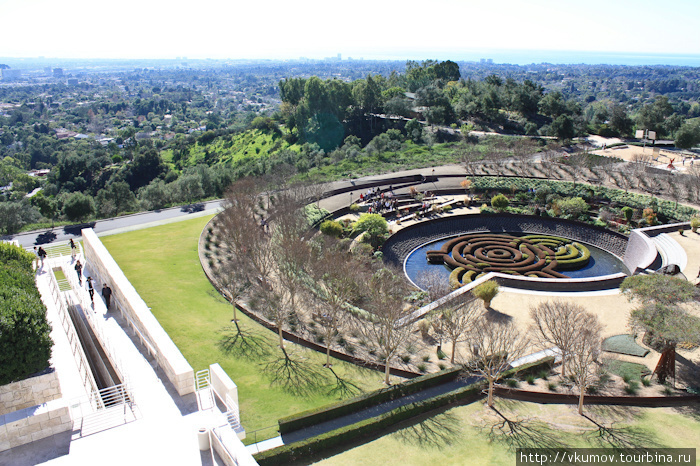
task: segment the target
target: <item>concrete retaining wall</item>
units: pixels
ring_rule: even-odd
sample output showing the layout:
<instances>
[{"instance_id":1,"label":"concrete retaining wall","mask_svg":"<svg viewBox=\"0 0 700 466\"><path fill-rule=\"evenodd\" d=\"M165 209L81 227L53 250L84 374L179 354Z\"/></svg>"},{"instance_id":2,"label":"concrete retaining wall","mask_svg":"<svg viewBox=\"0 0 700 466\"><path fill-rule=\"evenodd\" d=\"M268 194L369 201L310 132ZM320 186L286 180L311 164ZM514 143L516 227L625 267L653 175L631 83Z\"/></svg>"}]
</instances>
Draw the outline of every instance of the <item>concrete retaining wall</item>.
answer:
<instances>
[{"instance_id":1,"label":"concrete retaining wall","mask_svg":"<svg viewBox=\"0 0 700 466\"><path fill-rule=\"evenodd\" d=\"M36 376L27 378L23 380L0 386L0 415L2 415L33 406L42 404L55 399L61 398L61 392L59 380L56 371L50 367L50 369Z\"/></svg>"},{"instance_id":2,"label":"concrete retaining wall","mask_svg":"<svg viewBox=\"0 0 700 466\"><path fill-rule=\"evenodd\" d=\"M62 398L16 411L0 416L0 452L63 432L71 430L73 426L68 406Z\"/></svg>"},{"instance_id":3,"label":"concrete retaining wall","mask_svg":"<svg viewBox=\"0 0 700 466\"><path fill-rule=\"evenodd\" d=\"M112 300L122 313L142 335L153 349L156 360L180 395L194 392L194 371L171 339L151 312L149 308L126 277L92 229L83 229L82 233L84 252L88 267L96 279L98 284L107 283L113 291Z\"/></svg>"}]
</instances>

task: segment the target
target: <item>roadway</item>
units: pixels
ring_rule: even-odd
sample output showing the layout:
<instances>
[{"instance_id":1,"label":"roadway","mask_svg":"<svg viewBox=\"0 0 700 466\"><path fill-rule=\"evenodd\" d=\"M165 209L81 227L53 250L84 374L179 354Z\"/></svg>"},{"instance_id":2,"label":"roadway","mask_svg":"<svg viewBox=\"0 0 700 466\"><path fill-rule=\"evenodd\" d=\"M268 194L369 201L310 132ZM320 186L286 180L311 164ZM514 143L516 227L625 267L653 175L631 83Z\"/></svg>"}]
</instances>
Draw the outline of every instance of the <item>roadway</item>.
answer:
<instances>
[{"instance_id":1,"label":"roadway","mask_svg":"<svg viewBox=\"0 0 700 466\"><path fill-rule=\"evenodd\" d=\"M125 232L217 213L222 210L223 200L219 199L196 204L140 213L99 220L83 224L56 227L11 235L2 236L2 240L9 241L17 241L23 248L30 248L36 245L67 242L71 239L80 239L82 228L92 228L98 236L103 236ZM457 164L444 166L416 169L378 175L373 175L351 180L342 180L327 184L327 190L343 189L348 191L320 200L320 206L332 211L348 206L352 200L357 200L360 194L366 191L366 184L389 178L414 175L435 176L450 174L464 174L463 168ZM454 177L446 179L415 186L420 190L441 188L448 184L458 183Z\"/></svg>"}]
</instances>

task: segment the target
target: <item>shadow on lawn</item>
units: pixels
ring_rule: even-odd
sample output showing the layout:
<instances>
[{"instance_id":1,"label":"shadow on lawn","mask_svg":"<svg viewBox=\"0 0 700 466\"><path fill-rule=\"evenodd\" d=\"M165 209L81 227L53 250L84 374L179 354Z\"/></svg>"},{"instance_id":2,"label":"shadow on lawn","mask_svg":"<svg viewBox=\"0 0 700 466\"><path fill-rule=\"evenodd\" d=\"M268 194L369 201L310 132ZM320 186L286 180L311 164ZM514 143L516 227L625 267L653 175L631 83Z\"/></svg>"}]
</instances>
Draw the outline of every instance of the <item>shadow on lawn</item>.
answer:
<instances>
[{"instance_id":1,"label":"shadow on lawn","mask_svg":"<svg viewBox=\"0 0 700 466\"><path fill-rule=\"evenodd\" d=\"M332 396L344 399L347 398L358 395L364 391L361 388L349 380L344 379L335 372L332 367L328 368L335 378L335 384L331 386L327 393L328 396Z\"/></svg>"},{"instance_id":2,"label":"shadow on lawn","mask_svg":"<svg viewBox=\"0 0 700 466\"><path fill-rule=\"evenodd\" d=\"M648 448L661 447L662 445L658 443L653 435L639 428L632 426L626 426L616 427L613 420L608 426L603 422L599 422L585 414L582 416L595 425L598 429L590 434L590 440L601 448L607 448L639 450L640 454Z\"/></svg>"},{"instance_id":3,"label":"shadow on lawn","mask_svg":"<svg viewBox=\"0 0 700 466\"><path fill-rule=\"evenodd\" d=\"M244 358L250 360L256 360L270 355L272 349L267 339L262 336L249 331L241 327L236 320L232 324L222 328L218 332L221 336L218 343L219 347L224 354Z\"/></svg>"},{"instance_id":4,"label":"shadow on lawn","mask_svg":"<svg viewBox=\"0 0 700 466\"><path fill-rule=\"evenodd\" d=\"M285 348L281 348L282 356L262 364L262 371L270 380L270 385L279 387L290 394L301 396L317 393L328 383L328 376L321 367L303 358L288 353Z\"/></svg>"},{"instance_id":5,"label":"shadow on lawn","mask_svg":"<svg viewBox=\"0 0 700 466\"><path fill-rule=\"evenodd\" d=\"M519 448L566 448L553 426L546 422L540 420L528 418L519 418L511 419L494 407L489 408L501 419L494 422L486 419L480 429L486 433L490 441L498 442L503 444L513 451Z\"/></svg>"},{"instance_id":6,"label":"shadow on lawn","mask_svg":"<svg viewBox=\"0 0 700 466\"><path fill-rule=\"evenodd\" d=\"M413 423L396 431L395 434L400 440L408 445L417 445L421 448L439 448L451 445L455 442L462 431L459 418L449 412L442 412L438 414L431 414L418 417Z\"/></svg>"}]
</instances>

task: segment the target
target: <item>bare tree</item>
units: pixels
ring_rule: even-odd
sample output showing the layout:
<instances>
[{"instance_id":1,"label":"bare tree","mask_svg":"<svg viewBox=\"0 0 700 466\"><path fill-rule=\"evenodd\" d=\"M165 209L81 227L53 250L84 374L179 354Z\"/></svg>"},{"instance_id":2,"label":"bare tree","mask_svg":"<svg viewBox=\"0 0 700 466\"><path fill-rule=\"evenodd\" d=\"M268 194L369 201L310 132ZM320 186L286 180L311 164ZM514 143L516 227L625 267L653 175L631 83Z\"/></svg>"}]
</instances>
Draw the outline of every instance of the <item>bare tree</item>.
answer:
<instances>
[{"instance_id":1,"label":"bare tree","mask_svg":"<svg viewBox=\"0 0 700 466\"><path fill-rule=\"evenodd\" d=\"M597 367L596 362L601 350L601 326L596 316L589 313L584 313L582 320L582 327L571 347L571 353L570 362L572 375L579 389L579 394L578 413L583 416L583 407L585 392L587 387L594 375Z\"/></svg>"},{"instance_id":2,"label":"bare tree","mask_svg":"<svg viewBox=\"0 0 700 466\"><path fill-rule=\"evenodd\" d=\"M333 337L337 334L343 322L349 305L355 304L361 295L360 286L363 281L363 274L366 270L365 265L362 260L348 250L343 250L336 239L323 236L314 249L317 253L312 260L311 272L313 280L312 286L320 305L319 319L324 331L324 338L327 346L326 357L326 367L330 367L330 351Z\"/></svg>"},{"instance_id":3,"label":"bare tree","mask_svg":"<svg viewBox=\"0 0 700 466\"><path fill-rule=\"evenodd\" d=\"M586 312L584 308L577 304L560 300L551 300L530 308L530 315L533 321L531 328L535 341L545 350L554 346L560 350L562 359L562 377L566 377L566 364L573 345L577 340L583 328Z\"/></svg>"},{"instance_id":4,"label":"bare tree","mask_svg":"<svg viewBox=\"0 0 700 466\"><path fill-rule=\"evenodd\" d=\"M442 310L440 316L443 332L452 344L451 363L455 364L455 356L458 343L467 341L467 337L475 324L479 315L483 313L482 307L479 302L468 293L462 293L448 304L446 309Z\"/></svg>"},{"instance_id":5,"label":"bare tree","mask_svg":"<svg viewBox=\"0 0 700 466\"><path fill-rule=\"evenodd\" d=\"M461 163L463 164L465 172L468 176L476 175L480 169L483 159L483 155L478 148L478 147L472 144L464 143L460 148L460 152L459 152Z\"/></svg>"},{"instance_id":6,"label":"bare tree","mask_svg":"<svg viewBox=\"0 0 700 466\"><path fill-rule=\"evenodd\" d=\"M493 391L494 385L503 372L511 367L510 362L520 357L528 346L528 341L526 337L520 334L516 326L510 321L490 321L483 315L474 325L472 332L471 345L472 358L468 365L469 370L473 373L483 376L488 381L488 396L487 403L489 407L493 407Z\"/></svg>"},{"instance_id":7,"label":"bare tree","mask_svg":"<svg viewBox=\"0 0 700 466\"><path fill-rule=\"evenodd\" d=\"M244 280L251 284L248 294L250 305L259 309L274 322L278 328L280 347L284 348L282 329L285 315L284 294L279 292L281 288L273 286L273 275L277 258L271 244L271 235L265 231L262 221L266 217L259 205L259 186L253 179L243 179L231 186L227 194L224 211L221 216L221 236L229 251L235 258L234 262L237 266L237 274Z\"/></svg>"},{"instance_id":8,"label":"bare tree","mask_svg":"<svg viewBox=\"0 0 700 466\"><path fill-rule=\"evenodd\" d=\"M412 310L405 299L409 291L405 280L400 273L385 267L376 271L366 285L367 299L363 306L369 315L360 325L360 329L364 335L380 349L385 359L385 384L390 385L390 365L399 348L408 338L412 332L412 325L407 323Z\"/></svg>"}]
</instances>

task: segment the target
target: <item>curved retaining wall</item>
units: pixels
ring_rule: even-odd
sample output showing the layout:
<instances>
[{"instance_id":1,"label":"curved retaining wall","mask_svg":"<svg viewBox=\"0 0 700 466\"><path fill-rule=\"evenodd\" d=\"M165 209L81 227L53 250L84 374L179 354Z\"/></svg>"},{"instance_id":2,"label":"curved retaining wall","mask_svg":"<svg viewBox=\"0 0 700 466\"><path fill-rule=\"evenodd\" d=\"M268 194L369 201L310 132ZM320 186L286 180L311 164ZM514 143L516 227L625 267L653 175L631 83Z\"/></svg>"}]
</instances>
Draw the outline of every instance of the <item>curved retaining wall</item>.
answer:
<instances>
[{"instance_id":1,"label":"curved retaining wall","mask_svg":"<svg viewBox=\"0 0 700 466\"><path fill-rule=\"evenodd\" d=\"M584 395L584 405L613 405L628 406L651 407L664 407L694 405L700 401L700 396L696 395L666 396L652 397L630 396L616 396ZM503 387L494 387L494 393L499 396L505 398L523 401L547 404L578 404L579 396L575 394L552 393L529 391Z\"/></svg>"},{"instance_id":2,"label":"curved retaining wall","mask_svg":"<svg viewBox=\"0 0 700 466\"><path fill-rule=\"evenodd\" d=\"M489 231L493 232L514 233L518 232L537 233L561 236L590 244L610 252L623 260L628 246L628 237L606 229L570 220L523 215L505 214L489 214L481 215L468 214L456 216L451 216L415 224L402 229L390 237L383 246L384 259L401 268L407 256L416 248L426 243L446 237L471 232ZM550 279L498 274L498 282L505 286L533 290L560 291L587 291L617 288L627 275L619 273L602 277L574 279Z\"/></svg>"}]
</instances>

